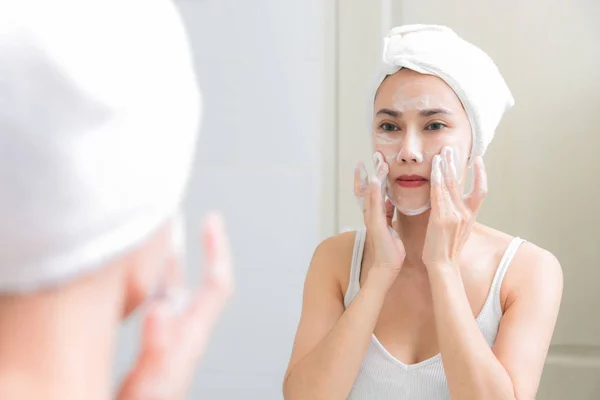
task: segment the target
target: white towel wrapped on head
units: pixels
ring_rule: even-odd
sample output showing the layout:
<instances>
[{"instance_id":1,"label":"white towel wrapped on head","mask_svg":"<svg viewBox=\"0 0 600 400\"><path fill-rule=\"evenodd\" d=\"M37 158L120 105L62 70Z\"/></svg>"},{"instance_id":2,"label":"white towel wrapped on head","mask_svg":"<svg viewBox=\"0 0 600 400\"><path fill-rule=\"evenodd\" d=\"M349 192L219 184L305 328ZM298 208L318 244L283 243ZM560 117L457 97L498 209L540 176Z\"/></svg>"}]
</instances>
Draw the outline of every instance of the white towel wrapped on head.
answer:
<instances>
[{"instance_id":1,"label":"white towel wrapped on head","mask_svg":"<svg viewBox=\"0 0 600 400\"><path fill-rule=\"evenodd\" d=\"M460 37L452 30L444 26L436 25L407 25L393 28L388 37L384 38L383 61L376 84L375 93L386 76L393 74L403 68L407 68L419 73L438 76L452 88L462 103L470 122L473 138L471 160L476 156L483 155L493 138L496 129L503 115L515 103L511 93L498 69L492 59L480 49Z\"/></svg>"},{"instance_id":2,"label":"white towel wrapped on head","mask_svg":"<svg viewBox=\"0 0 600 400\"><path fill-rule=\"evenodd\" d=\"M0 292L20 292L56 285L97 268L140 243L177 211L186 185L197 138L201 102L185 29L171 0L113 0L91 1L69 0L38 1L28 0L0 0Z\"/></svg>"}]
</instances>

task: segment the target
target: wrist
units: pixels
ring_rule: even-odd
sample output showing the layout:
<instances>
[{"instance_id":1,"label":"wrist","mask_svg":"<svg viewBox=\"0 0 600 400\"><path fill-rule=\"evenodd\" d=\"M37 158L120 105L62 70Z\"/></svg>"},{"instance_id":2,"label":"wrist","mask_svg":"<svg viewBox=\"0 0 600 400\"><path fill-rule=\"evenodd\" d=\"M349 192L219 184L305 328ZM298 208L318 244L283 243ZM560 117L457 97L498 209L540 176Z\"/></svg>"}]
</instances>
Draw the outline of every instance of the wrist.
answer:
<instances>
[{"instance_id":1,"label":"wrist","mask_svg":"<svg viewBox=\"0 0 600 400\"><path fill-rule=\"evenodd\" d=\"M376 287L381 290L387 291L392 285L395 281L397 277L399 271L389 268L372 266L369 270L365 284L371 286Z\"/></svg>"},{"instance_id":2,"label":"wrist","mask_svg":"<svg viewBox=\"0 0 600 400\"><path fill-rule=\"evenodd\" d=\"M437 261L425 264L428 270L442 270L442 271L458 269L455 263L449 260L445 260L443 261Z\"/></svg>"},{"instance_id":3,"label":"wrist","mask_svg":"<svg viewBox=\"0 0 600 400\"><path fill-rule=\"evenodd\" d=\"M439 262L426 265L427 270L430 281L433 279L440 280L451 279L457 277L462 280L459 266L451 262Z\"/></svg>"}]
</instances>

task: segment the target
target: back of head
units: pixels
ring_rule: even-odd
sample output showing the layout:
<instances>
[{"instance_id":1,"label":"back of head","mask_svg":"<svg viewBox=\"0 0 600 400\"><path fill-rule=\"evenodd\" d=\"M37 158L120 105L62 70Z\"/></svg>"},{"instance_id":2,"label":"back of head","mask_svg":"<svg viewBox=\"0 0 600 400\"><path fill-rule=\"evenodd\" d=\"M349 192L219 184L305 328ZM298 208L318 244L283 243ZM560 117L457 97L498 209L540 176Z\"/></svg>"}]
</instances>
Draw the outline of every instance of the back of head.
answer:
<instances>
[{"instance_id":1,"label":"back of head","mask_svg":"<svg viewBox=\"0 0 600 400\"><path fill-rule=\"evenodd\" d=\"M185 31L174 5L168 0L111 0L93 1L61 0L42 2L30 0L0 0L0 182L0 293L15 293L57 285L100 267L144 240L177 210L187 182L199 126L200 97Z\"/></svg>"}]
</instances>

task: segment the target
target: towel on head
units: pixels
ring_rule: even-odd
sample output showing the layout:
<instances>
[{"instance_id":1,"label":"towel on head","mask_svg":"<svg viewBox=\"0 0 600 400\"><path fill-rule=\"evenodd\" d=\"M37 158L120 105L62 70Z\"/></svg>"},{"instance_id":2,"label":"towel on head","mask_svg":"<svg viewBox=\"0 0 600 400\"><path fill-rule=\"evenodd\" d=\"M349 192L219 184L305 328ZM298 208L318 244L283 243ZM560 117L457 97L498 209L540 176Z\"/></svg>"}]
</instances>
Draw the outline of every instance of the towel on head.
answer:
<instances>
[{"instance_id":1,"label":"towel on head","mask_svg":"<svg viewBox=\"0 0 600 400\"><path fill-rule=\"evenodd\" d=\"M101 266L139 244L178 210L187 182L198 132L201 101L185 30L177 10L170 0L113 0L91 1L69 0L38 1L30 0L0 0L0 183L0 292L21 292L60 284Z\"/></svg>"},{"instance_id":2,"label":"towel on head","mask_svg":"<svg viewBox=\"0 0 600 400\"><path fill-rule=\"evenodd\" d=\"M435 75L444 80L455 92L462 103L470 122L473 138L473 145L470 159L484 154L504 113L514 105L514 99L502 76L492 59L480 49L460 37L452 30L446 27L437 25L407 25L393 28L388 37L384 38L383 61L376 84L375 93L387 75L393 74L403 68L407 68L423 74Z\"/></svg>"}]
</instances>

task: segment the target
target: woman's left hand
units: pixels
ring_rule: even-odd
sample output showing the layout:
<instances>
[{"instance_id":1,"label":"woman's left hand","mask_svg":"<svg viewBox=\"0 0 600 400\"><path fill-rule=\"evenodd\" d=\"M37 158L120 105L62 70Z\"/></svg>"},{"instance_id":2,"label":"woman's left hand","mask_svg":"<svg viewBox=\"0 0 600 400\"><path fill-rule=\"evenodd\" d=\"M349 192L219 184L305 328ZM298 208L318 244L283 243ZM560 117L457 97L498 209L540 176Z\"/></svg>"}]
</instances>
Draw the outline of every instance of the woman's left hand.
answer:
<instances>
[{"instance_id":1,"label":"woman's left hand","mask_svg":"<svg viewBox=\"0 0 600 400\"><path fill-rule=\"evenodd\" d=\"M423 261L428 269L444 266L456 265L460 252L470 233L481 205L487 193L487 181L482 158L477 156L474 161L474 175L473 190L471 194L464 199L462 192L462 187L458 180L454 159L453 150L448 147L444 147L440 155L435 156L432 163L431 184L431 209L422 256Z\"/></svg>"}]
</instances>

